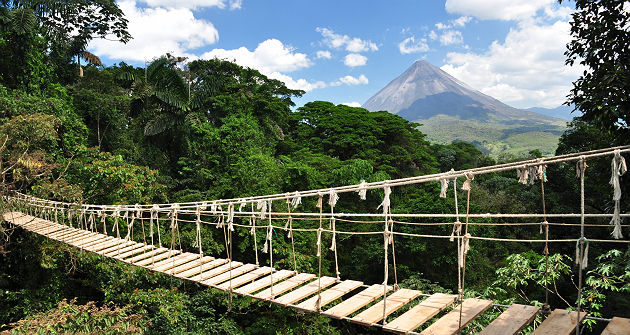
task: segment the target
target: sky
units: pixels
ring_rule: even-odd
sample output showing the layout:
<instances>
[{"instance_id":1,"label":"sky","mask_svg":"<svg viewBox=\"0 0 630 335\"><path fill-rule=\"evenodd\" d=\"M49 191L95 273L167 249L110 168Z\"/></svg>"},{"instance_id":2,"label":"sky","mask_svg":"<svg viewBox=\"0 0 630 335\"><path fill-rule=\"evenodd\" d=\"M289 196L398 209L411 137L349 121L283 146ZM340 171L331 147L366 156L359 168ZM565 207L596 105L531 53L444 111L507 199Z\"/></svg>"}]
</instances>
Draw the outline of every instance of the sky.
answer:
<instances>
[{"instance_id":1,"label":"sky","mask_svg":"<svg viewBox=\"0 0 630 335\"><path fill-rule=\"evenodd\" d=\"M122 61L139 67L168 52L177 56L186 56L189 60L220 58L256 69L269 77L283 81L288 87L307 91L302 97L294 100L298 107L310 101L322 100L359 106L407 69L415 60L425 60L478 90L517 108L542 107L552 108L560 106L566 99L573 82L584 70L581 66L565 67L565 46L570 40L569 25L572 3L565 1L561 5L555 0L336 0L120 0L116 2L125 13L133 39L126 44L102 39L92 41L88 49L109 66Z\"/></svg>"}]
</instances>

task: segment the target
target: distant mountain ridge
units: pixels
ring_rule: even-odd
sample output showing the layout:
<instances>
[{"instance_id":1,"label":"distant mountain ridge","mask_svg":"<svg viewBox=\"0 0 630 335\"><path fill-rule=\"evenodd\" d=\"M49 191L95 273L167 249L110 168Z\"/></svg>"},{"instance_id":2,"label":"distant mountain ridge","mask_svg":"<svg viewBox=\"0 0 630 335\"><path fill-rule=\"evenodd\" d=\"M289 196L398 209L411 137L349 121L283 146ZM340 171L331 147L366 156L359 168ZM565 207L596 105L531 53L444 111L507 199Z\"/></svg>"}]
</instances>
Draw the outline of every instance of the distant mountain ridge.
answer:
<instances>
[{"instance_id":1,"label":"distant mountain ridge","mask_svg":"<svg viewBox=\"0 0 630 335\"><path fill-rule=\"evenodd\" d=\"M496 154L507 152L519 155L535 148L550 154L556 149L558 136L564 131L566 120L532 111L519 110L478 91L425 61L417 61L405 71L364 103L362 107L372 111L385 110L398 115L408 120L425 124L420 129L427 134L430 140L437 142L467 141L473 143L486 152Z\"/></svg>"},{"instance_id":2,"label":"distant mountain ridge","mask_svg":"<svg viewBox=\"0 0 630 335\"><path fill-rule=\"evenodd\" d=\"M574 110L574 106L561 105L561 106L553 108L533 107L525 109L524 110L538 113L558 118L563 119L569 121L573 119L573 117L579 116L582 114L578 112L571 112Z\"/></svg>"}]
</instances>

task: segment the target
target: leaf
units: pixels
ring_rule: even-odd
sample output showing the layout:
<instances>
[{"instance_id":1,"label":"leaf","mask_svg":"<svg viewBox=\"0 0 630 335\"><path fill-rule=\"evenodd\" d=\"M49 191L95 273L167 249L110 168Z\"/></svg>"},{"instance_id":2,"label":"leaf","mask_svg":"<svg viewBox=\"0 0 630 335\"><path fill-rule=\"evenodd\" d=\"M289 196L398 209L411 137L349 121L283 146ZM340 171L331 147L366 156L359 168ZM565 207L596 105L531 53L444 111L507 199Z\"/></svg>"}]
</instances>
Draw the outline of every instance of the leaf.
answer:
<instances>
[{"instance_id":1,"label":"leaf","mask_svg":"<svg viewBox=\"0 0 630 335\"><path fill-rule=\"evenodd\" d=\"M171 118L164 114L160 114L155 118L149 121L146 125L144 129L144 136L152 136L161 133L167 129L168 129L175 123L173 118Z\"/></svg>"}]
</instances>

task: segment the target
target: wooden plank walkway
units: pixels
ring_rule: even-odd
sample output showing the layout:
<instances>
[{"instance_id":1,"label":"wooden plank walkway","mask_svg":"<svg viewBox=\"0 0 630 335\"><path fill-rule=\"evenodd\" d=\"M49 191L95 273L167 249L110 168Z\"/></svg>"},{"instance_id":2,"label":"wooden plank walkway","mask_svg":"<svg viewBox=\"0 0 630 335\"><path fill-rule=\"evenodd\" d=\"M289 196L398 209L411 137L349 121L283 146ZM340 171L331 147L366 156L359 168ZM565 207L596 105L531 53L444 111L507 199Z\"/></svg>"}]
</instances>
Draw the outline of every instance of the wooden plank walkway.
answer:
<instances>
[{"instance_id":1,"label":"wooden plank walkway","mask_svg":"<svg viewBox=\"0 0 630 335\"><path fill-rule=\"evenodd\" d=\"M532 334L533 335L569 335L574 333L577 323L577 311L569 311L562 309L556 309L550 314ZM582 312L580 315L580 323L586 315Z\"/></svg>"},{"instance_id":2,"label":"wooden plank walkway","mask_svg":"<svg viewBox=\"0 0 630 335\"><path fill-rule=\"evenodd\" d=\"M351 280L338 281L331 277L317 278L315 274L299 273L288 270L273 270L269 267L265 267L154 246L70 227L17 212L8 212L3 215L4 220L29 231L100 255L179 278L192 281L221 290L295 308L302 311L319 312L332 318L345 319L368 326L383 322L383 315L387 316L408 305L423 294L419 291L399 288L392 293L392 287L388 286L386 304L383 298L385 291L383 285L377 284L366 287L362 282ZM412 333L456 302L456 295L437 293L427 297L410 309L385 323L383 330L403 334ZM428 326L420 334L455 334L492 306L492 301L470 298ZM516 334L530 323L539 311L537 307L514 304L508 308L479 334L485 335L502 334ZM577 324L577 313L556 308L532 334L572 334ZM613 318L602 334L607 335L630 334L630 319ZM335 301L339 301L332 308L322 309ZM581 320L585 317L585 313L580 313Z\"/></svg>"},{"instance_id":3,"label":"wooden plank walkway","mask_svg":"<svg viewBox=\"0 0 630 335\"><path fill-rule=\"evenodd\" d=\"M630 334L630 319L617 317L613 317L610 322L604 330L601 335L626 335Z\"/></svg>"}]
</instances>

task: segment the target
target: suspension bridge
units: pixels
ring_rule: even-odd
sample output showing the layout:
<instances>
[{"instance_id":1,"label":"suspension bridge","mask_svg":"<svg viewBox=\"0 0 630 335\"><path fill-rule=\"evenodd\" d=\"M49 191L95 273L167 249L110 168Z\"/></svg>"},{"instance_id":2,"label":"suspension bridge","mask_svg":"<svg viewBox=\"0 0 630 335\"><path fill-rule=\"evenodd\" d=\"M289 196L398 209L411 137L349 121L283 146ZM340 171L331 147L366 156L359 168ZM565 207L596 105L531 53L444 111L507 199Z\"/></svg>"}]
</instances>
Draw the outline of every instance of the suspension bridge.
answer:
<instances>
[{"instance_id":1,"label":"suspension bridge","mask_svg":"<svg viewBox=\"0 0 630 335\"><path fill-rule=\"evenodd\" d=\"M580 334L582 321L589 317L580 304L589 243L629 245L630 240L624 239L622 219L630 215L621 213L620 204L621 195L620 178L627 170L623 153L630 153L630 145L516 162L486 167L407 178L322 189L252 197L199 202L141 205L94 205L52 201L18 193L3 197L8 209L3 215L3 219L13 225L54 240L119 261L227 292L231 298L233 294L249 297L296 309L402 334L456 334L493 306L504 308L503 312L482 330L481 334L517 334L542 313L544 321L536 325L532 334ZM473 240L543 244L546 257L551 243L571 243L575 245L578 276L578 303L576 310L552 309L546 302L544 308L518 304L503 307L490 300L464 297L467 253ZM448 239L456 245L458 286L456 294L430 293L400 287L398 283L395 244L396 236L421 239ZM516 170L516 176L522 184L541 184L542 213L470 213L471 185L477 175ZM337 235L383 235L383 281L379 284L366 284L361 280L342 279L339 270L337 247ZM447 197L452 189L455 205L451 214L392 213L390 194L398 188L439 181L440 197ZM544 187L547 180L547 166L553 164L575 164L580 193L580 213L546 213ZM584 184L589 159L611 158L611 184L613 189L614 213L586 213ZM467 228L477 224L503 225L499 223L471 223L471 218L493 219L500 218L519 219L521 225L540 226L543 238L526 240L472 235ZM319 273L302 273L298 271L295 250L294 231L315 236ZM335 209L340 193L366 200L369 190L382 190L382 200L376 213L336 213ZM253 235L255 263L244 263L232 259L233 232L237 229L246 229ZM202 225L211 225L223 230L226 258L205 255L202 249ZM274 264L274 235L276 231L286 232L292 248L292 268L286 269ZM451 235L432 235L395 230L402 225L418 226L424 217L444 221L436 224L452 227ZM555 225L572 225L558 220L579 220L580 235L573 238L550 239L549 227ZM601 334L607 335L630 334L630 318L612 317ZM182 250L179 224L196 225L196 250ZM323 235L330 237L330 250L335 276L322 275ZM337 221L381 223L382 229L363 231L337 229ZM585 228L602 227L612 231L610 239L587 239ZM466 203L464 214L459 212L457 191L464 192ZM162 246L162 230L170 231L170 246ZM610 220L610 225L592 224L586 220ZM259 230L264 235L262 249L258 244ZM315 226L301 225L293 222L311 222ZM259 265L263 256L268 266ZM310 200L315 206L303 206ZM557 222L547 222L551 217Z\"/></svg>"}]
</instances>

